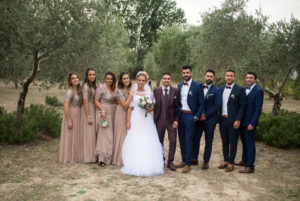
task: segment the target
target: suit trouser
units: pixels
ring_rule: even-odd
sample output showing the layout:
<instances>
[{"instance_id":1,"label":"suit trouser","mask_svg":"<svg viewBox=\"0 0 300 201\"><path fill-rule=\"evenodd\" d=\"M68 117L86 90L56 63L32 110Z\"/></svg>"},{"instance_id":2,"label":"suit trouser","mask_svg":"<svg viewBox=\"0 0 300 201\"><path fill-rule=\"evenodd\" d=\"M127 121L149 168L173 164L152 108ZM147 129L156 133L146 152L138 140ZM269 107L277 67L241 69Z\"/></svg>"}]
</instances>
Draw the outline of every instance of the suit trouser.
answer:
<instances>
[{"instance_id":1,"label":"suit trouser","mask_svg":"<svg viewBox=\"0 0 300 201\"><path fill-rule=\"evenodd\" d=\"M179 121L179 125L178 129L180 146L181 150L182 160L187 166L190 166L191 164L193 153L193 147L194 133L195 125L194 118L193 114L186 113L182 113L180 118Z\"/></svg>"},{"instance_id":2,"label":"suit trouser","mask_svg":"<svg viewBox=\"0 0 300 201\"><path fill-rule=\"evenodd\" d=\"M194 146L193 159L198 159L199 152L200 148L200 141L202 136L203 130L205 134L205 149L203 157L203 161L206 163L208 163L210 159L212 151L212 145L216 124L208 124L204 122L197 122L196 124L194 140Z\"/></svg>"},{"instance_id":3,"label":"suit trouser","mask_svg":"<svg viewBox=\"0 0 300 201\"><path fill-rule=\"evenodd\" d=\"M253 131L249 131L246 126L242 126L240 130L241 132L241 139L243 147L242 160L243 162L247 163L247 167L254 169L255 166L254 165L256 152L255 139L255 128Z\"/></svg>"},{"instance_id":4,"label":"suit trouser","mask_svg":"<svg viewBox=\"0 0 300 201\"><path fill-rule=\"evenodd\" d=\"M159 139L162 145L164 145L164 141L165 133L166 129L168 131L169 147L168 162L172 162L174 161L174 157L176 148L176 137L177 139L176 133L176 129L172 127L172 123L167 120L161 119L159 118L156 124L157 131L159 136Z\"/></svg>"},{"instance_id":5,"label":"suit trouser","mask_svg":"<svg viewBox=\"0 0 300 201\"><path fill-rule=\"evenodd\" d=\"M237 150L237 146L239 131L239 129L234 129L233 127L233 123L230 122L229 119L225 118L222 118L222 122L220 124L220 131L222 142L223 153L224 161L233 164L234 162Z\"/></svg>"}]
</instances>

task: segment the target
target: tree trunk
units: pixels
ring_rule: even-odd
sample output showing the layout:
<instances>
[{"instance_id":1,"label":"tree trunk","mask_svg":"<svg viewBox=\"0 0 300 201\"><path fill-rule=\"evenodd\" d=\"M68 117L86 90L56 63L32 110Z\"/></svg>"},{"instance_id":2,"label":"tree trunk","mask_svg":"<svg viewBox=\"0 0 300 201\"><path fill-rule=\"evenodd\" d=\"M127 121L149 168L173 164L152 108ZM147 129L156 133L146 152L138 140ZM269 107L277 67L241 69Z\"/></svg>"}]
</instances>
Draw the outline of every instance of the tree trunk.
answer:
<instances>
[{"instance_id":1,"label":"tree trunk","mask_svg":"<svg viewBox=\"0 0 300 201\"><path fill-rule=\"evenodd\" d=\"M279 115L281 106L282 104L282 99L281 95L277 93L274 97L273 95L274 103L272 110L272 115L276 116Z\"/></svg>"},{"instance_id":2,"label":"tree trunk","mask_svg":"<svg viewBox=\"0 0 300 201\"><path fill-rule=\"evenodd\" d=\"M17 107L16 118L16 131L18 134L18 129L20 125L20 119L24 112L26 96L27 96L28 90L29 85L31 84L35 77L39 68L39 62L38 51L34 51L33 54L34 63L33 65L33 69L30 75L22 84L22 89L19 95L18 103Z\"/></svg>"},{"instance_id":3,"label":"tree trunk","mask_svg":"<svg viewBox=\"0 0 300 201\"><path fill-rule=\"evenodd\" d=\"M18 89L18 81L16 81L18 80L14 81L14 85L15 89Z\"/></svg>"}]
</instances>

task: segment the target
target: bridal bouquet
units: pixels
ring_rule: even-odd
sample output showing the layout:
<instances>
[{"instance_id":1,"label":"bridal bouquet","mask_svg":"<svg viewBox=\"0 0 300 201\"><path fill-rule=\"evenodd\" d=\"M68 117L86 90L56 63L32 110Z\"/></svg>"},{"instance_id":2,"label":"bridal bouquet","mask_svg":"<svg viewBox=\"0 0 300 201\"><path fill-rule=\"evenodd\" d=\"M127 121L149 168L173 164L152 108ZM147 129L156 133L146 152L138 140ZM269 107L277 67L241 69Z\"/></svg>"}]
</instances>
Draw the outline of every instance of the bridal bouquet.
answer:
<instances>
[{"instance_id":1,"label":"bridal bouquet","mask_svg":"<svg viewBox=\"0 0 300 201\"><path fill-rule=\"evenodd\" d=\"M139 101L138 106L143 109L150 109L154 104L150 97L146 96L142 96L144 97L139 98ZM147 117L147 112L145 112L145 117Z\"/></svg>"}]
</instances>

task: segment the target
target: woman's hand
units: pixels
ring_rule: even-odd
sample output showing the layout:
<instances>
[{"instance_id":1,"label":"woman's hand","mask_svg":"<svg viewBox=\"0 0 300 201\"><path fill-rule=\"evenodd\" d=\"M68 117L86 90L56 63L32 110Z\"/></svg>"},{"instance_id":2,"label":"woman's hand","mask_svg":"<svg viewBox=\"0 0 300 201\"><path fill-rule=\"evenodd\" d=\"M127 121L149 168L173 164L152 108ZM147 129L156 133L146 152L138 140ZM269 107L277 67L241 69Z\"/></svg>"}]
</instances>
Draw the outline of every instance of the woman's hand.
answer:
<instances>
[{"instance_id":1,"label":"woman's hand","mask_svg":"<svg viewBox=\"0 0 300 201\"><path fill-rule=\"evenodd\" d=\"M68 120L68 128L71 129L73 128L73 125L71 120Z\"/></svg>"},{"instance_id":2,"label":"woman's hand","mask_svg":"<svg viewBox=\"0 0 300 201\"><path fill-rule=\"evenodd\" d=\"M127 123L126 125L127 129L130 129L131 126L130 123Z\"/></svg>"},{"instance_id":3,"label":"woman's hand","mask_svg":"<svg viewBox=\"0 0 300 201\"><path fill-rule=\"evenodd\" d=\"M93 124L93 120L91 116L88 116L88 124L92 125Z\"/></svg>"},{"instance_id":4,"label":"woman's hand","mask_svg":"<svg viewBox=\"0 0 300 201\"><path fill-rule=\"evenodd\" d=\"M105 111L101 111L101 117L104 118L106 117L106 112Z\"/></svg>"},{"instance_id":5,"label":"woman's hand","mask_svg":"<svg viewBox=\"0 0 300 201\"><path fill-rule=\"evenodd\" d=\"M152 112L154 110L154 106L150 107L152 108L146 109L145 110L147 113L149 112Z\"/></svg>"}]
</instances>

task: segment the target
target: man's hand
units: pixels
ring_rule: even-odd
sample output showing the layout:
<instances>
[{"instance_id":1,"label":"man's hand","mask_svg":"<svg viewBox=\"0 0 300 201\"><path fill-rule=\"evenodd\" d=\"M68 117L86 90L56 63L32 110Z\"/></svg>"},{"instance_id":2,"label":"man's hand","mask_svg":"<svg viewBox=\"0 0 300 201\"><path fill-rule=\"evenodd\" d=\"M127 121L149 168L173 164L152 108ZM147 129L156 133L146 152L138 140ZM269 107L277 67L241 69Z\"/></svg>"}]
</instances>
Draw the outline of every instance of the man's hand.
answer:
<instances>
[{"instance_id":1,"label":"man's hand","mask_svg":"<svg viewBox=\"0 0 300 201\"><path fill-rule=\"evenodd\" d=\"M249 131L253 131L254 130L254 126L250 124L249 124L247 128Z\"/></svg>"},{"instance_id":2,"label":"man's hand","mask_svg":"<svg viewBox=\"0 0 300 201\"><path fill-rule=\"evenodd\" d=\"M176 121L174 121L172 126L173 128L177 128L178 126L178 122Z\"/></svg>"},{"instance_id":3,"label":"man's hand","mask_svg":"<svg viewBox=\"0 0 300 201\"><path fill-rule=\"evenodd\" d=\"M205 114L202 114L200 118L200 121L205 121L206 119Z\"/></svg>"},{"instance_id":4,"label":"man's hand","mask_svg":"<svg viewBox=\"0 0 300 201\"><path fill-rule=\"evenodd\" d=\"M234 129L238 129L240 126L240 121L236 120L233 125Z\"/></svg>"},{"instance_id":5,"label":"man's hand","mask_svg":"<svg viewBox=\"0 0 300 201\"><path fill-rule=\"evenodd\" d=\"M194 117L194 122L200 121L199 120L199 118L195 116Z\"/></svg>"}]
</instances>

